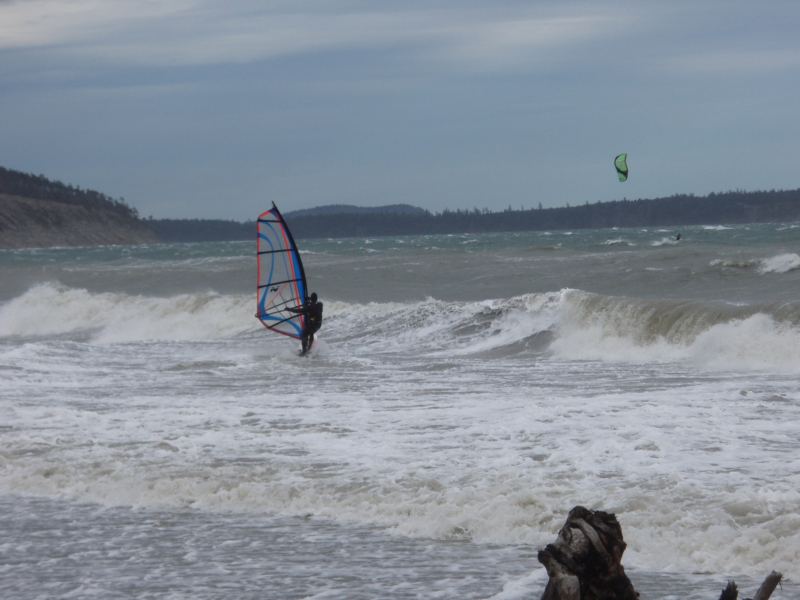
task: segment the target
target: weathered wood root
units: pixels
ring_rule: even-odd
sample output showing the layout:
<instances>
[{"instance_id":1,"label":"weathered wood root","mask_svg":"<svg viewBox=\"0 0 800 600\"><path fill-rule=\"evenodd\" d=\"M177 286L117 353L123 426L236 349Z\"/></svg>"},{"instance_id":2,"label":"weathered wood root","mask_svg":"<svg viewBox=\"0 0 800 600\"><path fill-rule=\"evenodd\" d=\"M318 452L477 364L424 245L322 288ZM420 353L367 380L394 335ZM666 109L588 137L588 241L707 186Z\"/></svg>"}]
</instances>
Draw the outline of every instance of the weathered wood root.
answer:
<instances>
[{"instance_id":1,"label":"weathered wood root","mask_svg":"<svg viewBox=\"0 0 800 600\"><path fill-rule=\"evenodd\" d=\"M598 511L592 511L577 505L570 512L554 543L548 545L538 553L538 559L546 568L549 579L541 600L638 600L639 596L624 571L621 561L626 545L623 539L621 527L614 514ZM763 582L753 598L748 600L768 600L782 579L782 575L774 570ZM719 600L738 600L739 591L734 581L729 581Z\"/></svg>"},{"instance_id":2,"label":"weathered wood root","mask_svg":"<svg viewBox=\"0 0 800 600\"><path fill-rule=\"evenodd\" d=\"M782 579L782 574L773 570L765 579L752 599L745 600L768 600L775 589ZM736 584L732 581L730 581L720 596L720 600L738 600L738 590Z\"/></svg>"},{"instance_id":3,"label":"weathered wood root","mask_svg":"<svg viewBox=\"0 0 800 600\"><path fill-rule=\"evenodd\" d=\"M722 593L719 600L738 600L738 589L734 581L729 581Z\"/></svg>"},{"instance_id":4,"label":"weathered wood root","mask_svg":"<svg viewBox=\"0 0 800 600\"><path fill-rule=\"evenodd\" d=\"M775 589L782 579L782 574L773 570L765 579L752 600L768 600Z\"/></svg>"},{"instance_id":5,"label":"weathered wood root","mask_svg":"<svg viewBox=\"0 0 800 600\"><path fill-rule=\"evenodd\" d=\"M577 505L570 511L565 524L559 532L557 540L538 553L538 559L546 568L549 578L542 600L637 600L639 596L626 575L621 563L621 558L626 546L623 540L621 528L615 515L601 511L592 511Z\"/></svg>"}]
</instances>

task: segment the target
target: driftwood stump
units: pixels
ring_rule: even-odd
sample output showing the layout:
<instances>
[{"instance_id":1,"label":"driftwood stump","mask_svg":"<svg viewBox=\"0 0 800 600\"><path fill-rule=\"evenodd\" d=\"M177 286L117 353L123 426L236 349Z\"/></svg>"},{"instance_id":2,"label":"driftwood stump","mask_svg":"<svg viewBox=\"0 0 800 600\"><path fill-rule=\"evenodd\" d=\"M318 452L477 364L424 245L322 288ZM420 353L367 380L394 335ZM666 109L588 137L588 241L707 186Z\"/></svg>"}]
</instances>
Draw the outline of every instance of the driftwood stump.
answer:
<instances>
[{"instance_id":1,"label":"driftwood stump","mask_svg":"<svg viewBox=\"0 0 800 600\"><path fill-rule=\"evenodd\" d=\"M745 600L768 600L782 579L782 574L773 570L765 579L752 599ZM738 589L734 581L730 581L720 597L720 600L738 600Z\"/></svg>"},{"instance_id":2,"label":"driftwood stump","mask_svg":"<svg viewBox=\"0 0 800 600\"><path fill-rule=\"evenodd\" d=\"M569 512L566 522L559 532L557 540L538 553L538 559L546 568L549 579L541 600L638 600L639 596L624 571L621 561L622 555L626 547L620 526L614 514L598 511L592 511L577 505ZM744 600L768 600L783 577L780 573L773 571L764 581L753 598ZM739 591L735 583L730 581L718 600L738 600Z\"/></svg>"},{"instance_id":3,"label":"driftwood stump","mask_svg":"<svg viewBox=\"0 0 800 600\"><path fill-rule=\"evenodd\" d=\"M559 532L557 540L538 553L538 559L546 568L549 580L541 600L637 600L639 596L624 571L621 560L625 548L621 528L614 514L598 511L592 511L577 505L569 513L565 524Z\"/></svg>"}]
</instances>

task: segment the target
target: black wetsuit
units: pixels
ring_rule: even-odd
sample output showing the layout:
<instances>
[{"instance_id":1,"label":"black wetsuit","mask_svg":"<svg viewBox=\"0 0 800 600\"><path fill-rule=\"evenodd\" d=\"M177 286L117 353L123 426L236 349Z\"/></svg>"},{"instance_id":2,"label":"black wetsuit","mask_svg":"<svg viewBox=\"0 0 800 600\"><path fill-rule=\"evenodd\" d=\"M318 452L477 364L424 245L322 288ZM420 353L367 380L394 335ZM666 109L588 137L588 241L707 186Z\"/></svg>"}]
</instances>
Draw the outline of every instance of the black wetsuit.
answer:
<instances>
[{"instance_id":1,"label":"black wetsuit","mask_svg":"<svg viewBox=\"0 0 800 600\"><path fill-rule=\"evenodd\" d=\"M298 308L293 308L288 310L295 313L302 314L305 318L306 326L303 332L301 340L302 344L302 353L304 354L311 349L314 339L314 335L321 327L323 311L323 303L318 301L316 303L310 300Z\"/></svg>"}]
</instances>

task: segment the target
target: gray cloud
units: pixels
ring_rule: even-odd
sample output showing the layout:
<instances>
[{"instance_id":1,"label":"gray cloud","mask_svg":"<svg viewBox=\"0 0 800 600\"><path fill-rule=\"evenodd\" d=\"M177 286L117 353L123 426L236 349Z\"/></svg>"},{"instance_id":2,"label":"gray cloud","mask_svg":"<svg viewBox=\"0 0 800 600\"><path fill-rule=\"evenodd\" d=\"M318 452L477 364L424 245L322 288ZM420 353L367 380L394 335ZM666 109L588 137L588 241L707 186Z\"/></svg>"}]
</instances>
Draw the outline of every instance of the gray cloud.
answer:
<instances>
[{"instance_id":1,"label":"gray cloud","mask_svg":"<svg viewBox=\"0 0 800 600\"><path fill-rule=\"evenodd\" d=\"M740 49L733 49L726 51L713 51L702 53L696 53L676 57L670 61L669 66L680 72L694 72L705 75L713 73L717 73L726 75L767 73L773 71L796 70L800 69L800 49L765 50L759 49L749 51Z\"/></svg>"},{"instance_id":2,"label":"gray cloud","mask_svg":"<svg viewBox=\"0 0 800 600\"><path fill-rule=\"evenodd\" d=\"M360 48L425 45L433 58L484 68L516 65L542 52L616 34L631 22L630 16L607 13L576 14L574 10L534 10L523 5L499 15L487 8L460 8L456 5L437 9L418 7L378 11L371 2L336 13L312 10L320 3L297 1L289 11L285 3L271 8L254 7L248 2L228 2L224 8L194 0L164 3L153 2L77 0L67 3L54 0L33 0L4 10L0 47L15 48L57 46L74 58L126 65L183 66L247 62L339 48Z\"/></svg>"},{"instance_id":3,"label":"gray cloud","mask_svg":"<svg viewBox=\"0 0 800 600\"><path fill-rule=\"evenodd\" d=\"M460 0L381 2L307 0L211 2L207 0L144 1L140 0L0 1L0 163L127 197L146 214L246 218L271 197L297 208L331 202L378 203L411 202L432 208L576 203L687 192L704 193L721 189L798 186L794 161L800 125L794 117L800 98L797 34L791 26L800 14L797 4L776 1L768 12L743 1L645 3L621 0L574 1ZM610 161L620 151L629 151L632 172L625 186L617 182Z\"/></svg>"}]
</instances>

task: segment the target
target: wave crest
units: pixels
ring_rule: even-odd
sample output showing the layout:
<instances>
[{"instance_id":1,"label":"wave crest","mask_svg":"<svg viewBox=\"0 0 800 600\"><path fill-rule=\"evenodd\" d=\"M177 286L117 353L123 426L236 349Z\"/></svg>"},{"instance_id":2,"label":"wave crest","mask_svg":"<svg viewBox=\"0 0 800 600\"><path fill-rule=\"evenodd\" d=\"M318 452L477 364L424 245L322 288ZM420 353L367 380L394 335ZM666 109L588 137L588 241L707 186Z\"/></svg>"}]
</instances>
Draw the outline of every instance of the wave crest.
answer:
<instances>
[{"instance_id":1,"label":"wave crest","mask_svg":"<svg viewBox=\"0 0 800 600\"><path fill-rule=\"evenodd\" d=\"M559 323L559 332L551 347L551 351L562 358L640 363L659 362L684 362L712 369L775 370L800 373L800 358L795 350L800 344L800 306L786 305L772 311L765 307L708 306L699 303L656 301L603 296L576 291L567 296Z\"/></svg>"},{"instance_id":2,"label":"wave crest","mask_svg":"<svg viewBox=\"0 0 800 600\"><path fill-rule=\"evenodd\" d=\"M758 269L760 273L786 273L795 270L800 269L800 255L793 253L784 253L773 257L761 260Z\"/></svg>"},{"instance_id":3,"label":"wave crest","mask_svg":"<svg viewBox=\"0 0 800 600\"><path fill-rule=\"evenodd\" d=\"M683 362L714 369L748 369L800 372L800 303L777 306L741 306L606 296L573 289L472 302L454 302L428 298L419 302L351 303L327 299L324 336L328 344L351 347L351 354L396 353L401 355L470 356L490 359L526 355L553 355L562 359L641 363ZM96 293L52 283L38 285L0 307L0 337L65 337L99 343L212 340L237 336L259 329L252 317L254 298L249 295L223 295L213 292L162 297L136 296L119 293Z\"/></svg>"},{"instance_id":4,"label":"wave crest","mask_svg":"<svg viewBox=\"0 0 800 600\"><path fill-rule=\"evenodd\" d=\"M155 340L196 340L225 337L249 329L248 324L242 318L252 301L249 296L226 296L211 292L196 294L184 294L168 297L136 296L119 293L93 293L84 289L72 288L56 283L43 283L35 286L20 296L0 306L0 336L40 337L65 335L82 337L101 343Z\"/></svg>"}]
</instances>

